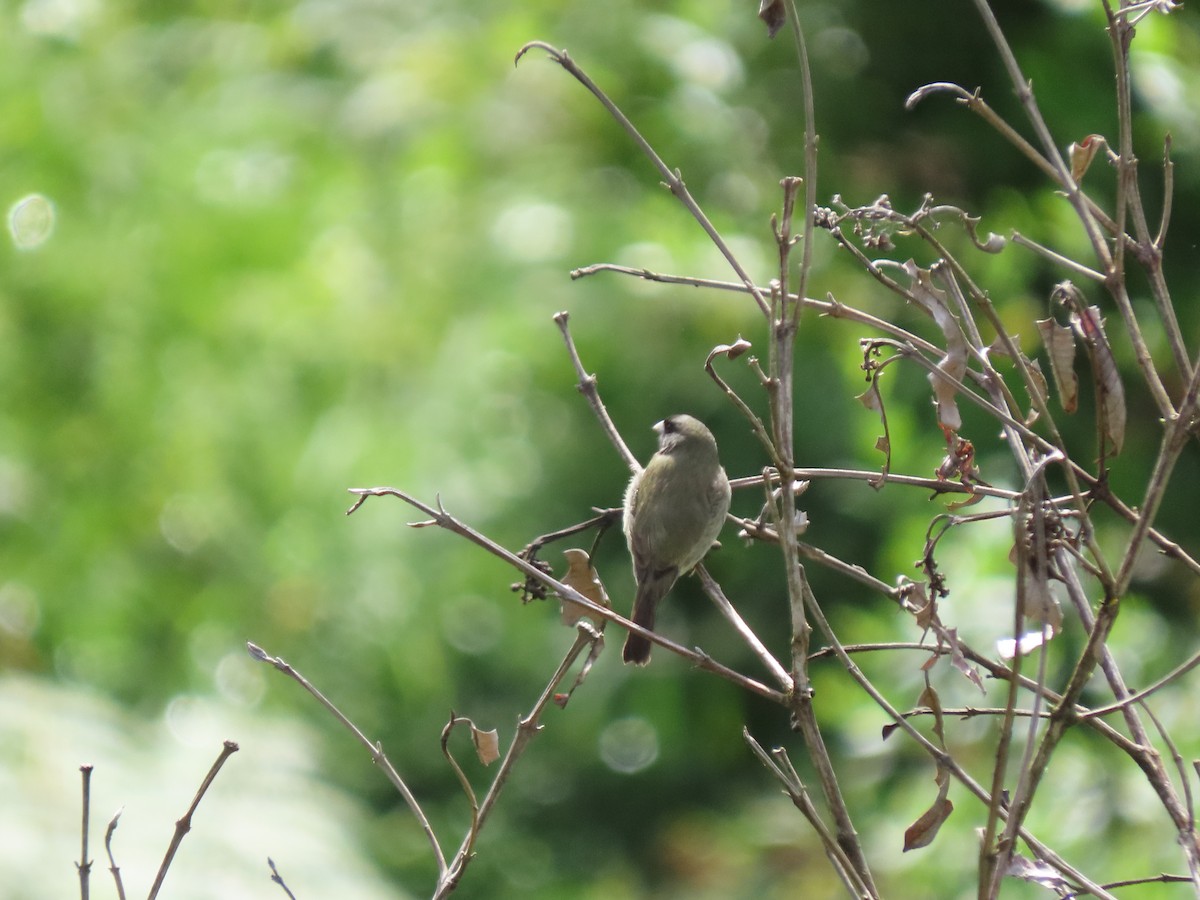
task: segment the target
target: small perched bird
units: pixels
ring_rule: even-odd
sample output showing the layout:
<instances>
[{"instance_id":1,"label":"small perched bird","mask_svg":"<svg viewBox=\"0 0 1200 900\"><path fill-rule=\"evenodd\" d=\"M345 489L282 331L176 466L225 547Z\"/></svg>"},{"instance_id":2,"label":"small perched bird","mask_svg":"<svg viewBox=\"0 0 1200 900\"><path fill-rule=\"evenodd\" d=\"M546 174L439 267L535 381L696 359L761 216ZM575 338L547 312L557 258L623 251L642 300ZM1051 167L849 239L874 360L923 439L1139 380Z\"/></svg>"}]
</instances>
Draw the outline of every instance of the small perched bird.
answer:
<instances>
[{"instance_id":1,"label":"small perched bird","mask_svg":"<svg viewBox=\"0 0 1200 900\"><path fill-rule=\"evenodd\" d=\"M634 475L629 484L624 500L624 530L632 557L637 588L631 619L647 630L653 630L657 605L673 586L680 575L691 571L703 558L715 541L730 507L731 491L727 476L720 464L716 442L708 427L690 415L672 415L653 426L659 435L658 449L642 472ZM649 662L652 644L646 638L630 632L623 649L623 661L643 666Z\"/></svg>"}]
</instances>

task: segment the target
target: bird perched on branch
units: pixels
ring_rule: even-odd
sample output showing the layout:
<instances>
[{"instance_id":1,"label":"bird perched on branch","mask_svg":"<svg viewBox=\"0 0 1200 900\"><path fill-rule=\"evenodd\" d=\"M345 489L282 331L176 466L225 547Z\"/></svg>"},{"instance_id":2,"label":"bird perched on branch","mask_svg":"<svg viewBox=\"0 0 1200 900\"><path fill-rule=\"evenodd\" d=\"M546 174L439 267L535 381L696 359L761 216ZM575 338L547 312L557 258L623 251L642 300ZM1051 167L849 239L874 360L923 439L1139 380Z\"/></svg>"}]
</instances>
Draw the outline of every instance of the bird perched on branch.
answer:
<instances>
[{"instance_id":1,"label":"bird perched on branch","mask_svg":"<svg viewBox=\"0 0 1200 900\"><path fill-rule=\"evenodd\" d=\"M631 619L646 630L653 630L657 606L682 574L689 572L700 562L716 540L730 505L731 491L728 479L719 461L716 442L708 427L690 415L672 415L653 426L659 435L658 449L645 468L631 479L624 500L624 530L632 557L637 588ZM648 664L652 646L648 639L631 632L623 648L624 662L642 665Z\"/></svg>"}]
</instances>

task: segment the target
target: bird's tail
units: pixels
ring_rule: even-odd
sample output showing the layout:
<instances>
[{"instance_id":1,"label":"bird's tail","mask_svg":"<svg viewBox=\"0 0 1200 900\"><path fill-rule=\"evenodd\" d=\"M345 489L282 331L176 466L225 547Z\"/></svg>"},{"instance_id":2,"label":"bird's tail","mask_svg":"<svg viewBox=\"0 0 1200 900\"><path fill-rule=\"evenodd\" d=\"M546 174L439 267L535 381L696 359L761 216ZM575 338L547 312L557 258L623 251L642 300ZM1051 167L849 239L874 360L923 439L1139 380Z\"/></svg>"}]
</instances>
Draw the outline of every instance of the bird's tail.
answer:
<instances>
[{"instance_id":1,"label":"bird's tail","mask_svg":"<svg viewBox=\"0 0 1200 900\"><path fill-rule=\"evenodd\" d=\"M653 631L658 603L672 587L678 576L678 570L674 568L658 572L649 573L647 578L639 584L631 616L632 621L649 631ZM630 632L623 647L623 659L626 664L645 665L650 661L652 644L648 638Z\"/></svg>"}]
</instances>

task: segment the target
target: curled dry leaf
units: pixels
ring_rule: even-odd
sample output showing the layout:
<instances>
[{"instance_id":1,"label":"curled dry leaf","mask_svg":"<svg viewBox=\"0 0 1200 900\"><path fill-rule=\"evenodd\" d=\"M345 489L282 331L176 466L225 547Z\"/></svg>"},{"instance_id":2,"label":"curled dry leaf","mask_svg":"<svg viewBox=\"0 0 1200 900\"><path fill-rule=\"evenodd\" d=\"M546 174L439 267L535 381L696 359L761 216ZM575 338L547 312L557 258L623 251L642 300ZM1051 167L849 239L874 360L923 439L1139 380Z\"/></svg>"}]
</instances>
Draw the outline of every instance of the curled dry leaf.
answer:
<instances>
[{"instance_id":1,"label":"curled dry leaf","mask_svg":"<svg viewBox=\"0 0 1200 900\"><path fill-rule=\"evenodd\" d=\"M960 643L957 638L957 628L939 630L938 635L939 642L945 640L945 645L950 651L950 660L952 667L965 677L980 690L981 694L986 694L986 689L978 670L966 659Z\"/></svg>"},{"instance_id":2,"label":"curled dry leaf","mask_svg":"<svg viewBox=\"0 0 1200 900\"><path fill-rule=\"evenodd\" d=\"M927 683L917 701L917 706L929 708L934 718L933 732L937 735L944 745L945 738L944 729L944 722L940 697L935 689Z\"/></svg>"},{"instance_id":3,"label":"curled dry leaf","mask_svg":"<svg viewBox=\"0 0 1200 900\"><path fill-rule=\"evenodd\" d=\"M1071 143L1068 147L1068 155L1070 162L1072 178L1078 184L1090 166L1098 150L1107 144L1105 138L1097 134L1091 134L1080 141Z\"/></svg>"},{"instance_id":4,"label":"curled dry leaf","mask_svg":"<svg viewBox=\"0 0 1200 900\"><path fill-rule=\"evenodd\" d=\"M879 415L884 433L877 438L875 448L883 454L885 458L880 476L870 480L871 487L880 488L886 480L890 467L890 438L886 412L878 384L878 377L877 373L872 373L868 389L855 398L865 407Z\"/></svg>"},{"instance_id":5,"label":"curled dry leaf","mask_svg":"<svg viewBox=\"0 0 1200 900\"><path fill-rule=\"evenodd\" d=\"M1072 317L1072 323L1088 347L1098 394L1102 399L1099 409L1103 432L1111 442L1115 453L1120 453L1123 445L1126 423L1125 395L1115 359L1104 329L1104 321L1097 306L1091 305L1077 311Z\"/></svg>"},{"instance_id":6,"label":"curled dry leaf","mask_svg":"<svg viewBox=\"0 0 1200 900\"><path fill-rule=\"evenodd\" d=\"M714 347L710 352L708 356L709 362L714 357L720 355L725 355L728 359L732 360L736 359L748 350L752 348L752 343L740 336L731 344L720 344Z\"/></svg>"},{"instance_id":7,"label":"curled dry leaf","mask_svg":"<svg viewBox=\"0 0 1200 900\"><path fill-rule=\"evenodd\" d=\"M761 0L758 16L768 27L768 38L774 38L786 21L787 17L786 6L783 0Z\"/></svg>"},{"instance_id":8,"label":"curled dry leaf","mask_svg":"<svg viewBox=\"0 0 1200 900\"><path fill-rule=\"evenodd\" d=\"M954 808L947 795L950 781L948 774L943 767L939 764L936 779L939 787L937 797L934 802L905 832L903 851L907 851L922 848L931 844L941 826L948 819Z\"/></svg>"},{"instance_id":9,"label":"curled dry leaf","mask_svg":"<svg viewBox=\"0 0 1200 900\"><path fill-rule=\"evenodd\" d=\"M1029 392L1031 401L1035 401L1035 405L1031 407L1025 425L1032 425L1037 419L1039 414L1036 402L1043 404L1048 404L1049 398L1049 390L1048 383L1039 361L1030 359L1022 353L1021 360L1029 374L1031 383Z\"/></svg>"},{"instance_id":10,"label":"curled dry leaf","mask_svg":"<svg viewBox=\"0 0 1200 900\"><path fill-rule=\"evenodd\" d=\"M1034 558L1031 553L1024 575L1024 589L1025 615L1029 620L1043 625L1051 630L1052 634L1060 630L1062 623L1062 613L1061 606L1051 590L1050 581L1045 571L1039 572L1034 564Z\"/></svg>"},{"instance_id":11,"label":"curled dry leaf","mask_svg":"<svg viewBox=\"0 0 1200 900\"><path fill-rule=\"evenodd\" d=\"M1061 405L1065 413L1072 414L1077 410L1079 395L1078 378L1074 370L1075 341L1072 329L1062 325L1052 318L1036 321L1037 327L1050 362L1052 376L1059 394Z\"/></svg>"},{"instance_id":12,"label":"curled dry leaf","mask_svg":"<svg viewBox=\"0 0 1200 900\"><path fill-rule=\"evenodd\" d=\"M946 345L945 353L937 365L938 371L960 383L967 372L968 345L959 323L949 308L944 291L934 286L931 270L918 267L911 258L904 265L904 269L912 281L909 291L910 297L933 318L942 332ZM961 415L957 406L957 387L950 381L931 372L929 377L938 411L938 422L944 429L957 432L962 426Z\"/></svg>"},{"instance_id":13,"label":"curled dry leaf","mask_svg":"<svg viewBox=\"0 0 1200 900\"><path fill-rule=\"evenodd\" d=\"M569 567L561 581L601 607L611 609L612 605L586 551L576 548L563 551ZM588 615L587 610L576 604L564 600L561 605L561 616L564 624L572 627L583 617ZM595 623L598 629L603 630L607 620L602 620Z\"/></svg>"},{"instance_id":14,"label":"curled dry leaf","mask_svg":"<svg viewBox=\"0 0 1200 900\"><path fill-rule=\"evenodd\" d=\"M472 740L478 757L485 766L490 764L500 757L498 731L494 729L484 731L471 723Z\"/></svg>"}]
</instances>

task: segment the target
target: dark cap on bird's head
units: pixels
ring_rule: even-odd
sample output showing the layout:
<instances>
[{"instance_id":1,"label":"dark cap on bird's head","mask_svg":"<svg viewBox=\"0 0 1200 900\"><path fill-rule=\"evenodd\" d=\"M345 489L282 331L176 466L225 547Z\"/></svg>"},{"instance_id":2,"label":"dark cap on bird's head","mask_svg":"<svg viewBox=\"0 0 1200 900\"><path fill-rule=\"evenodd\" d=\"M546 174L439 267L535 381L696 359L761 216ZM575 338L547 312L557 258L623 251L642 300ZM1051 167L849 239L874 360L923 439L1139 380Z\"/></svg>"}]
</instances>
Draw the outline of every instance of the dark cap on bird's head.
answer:
<instances>
[{"instance_id":1,"label":"dark cap on bird's head","mask_svg":"<svg viewBox=\"0 0 1200 900\"><path fill-rule=\"evenodd\" d=\"M709 429L697 419L687 414L674 414L655 424L654 429L659 435L659 451L669 453L673 448L692 440L697 440L704 443L711 443L715 448L715 439Z\"/></svg>"}]
</instances>

